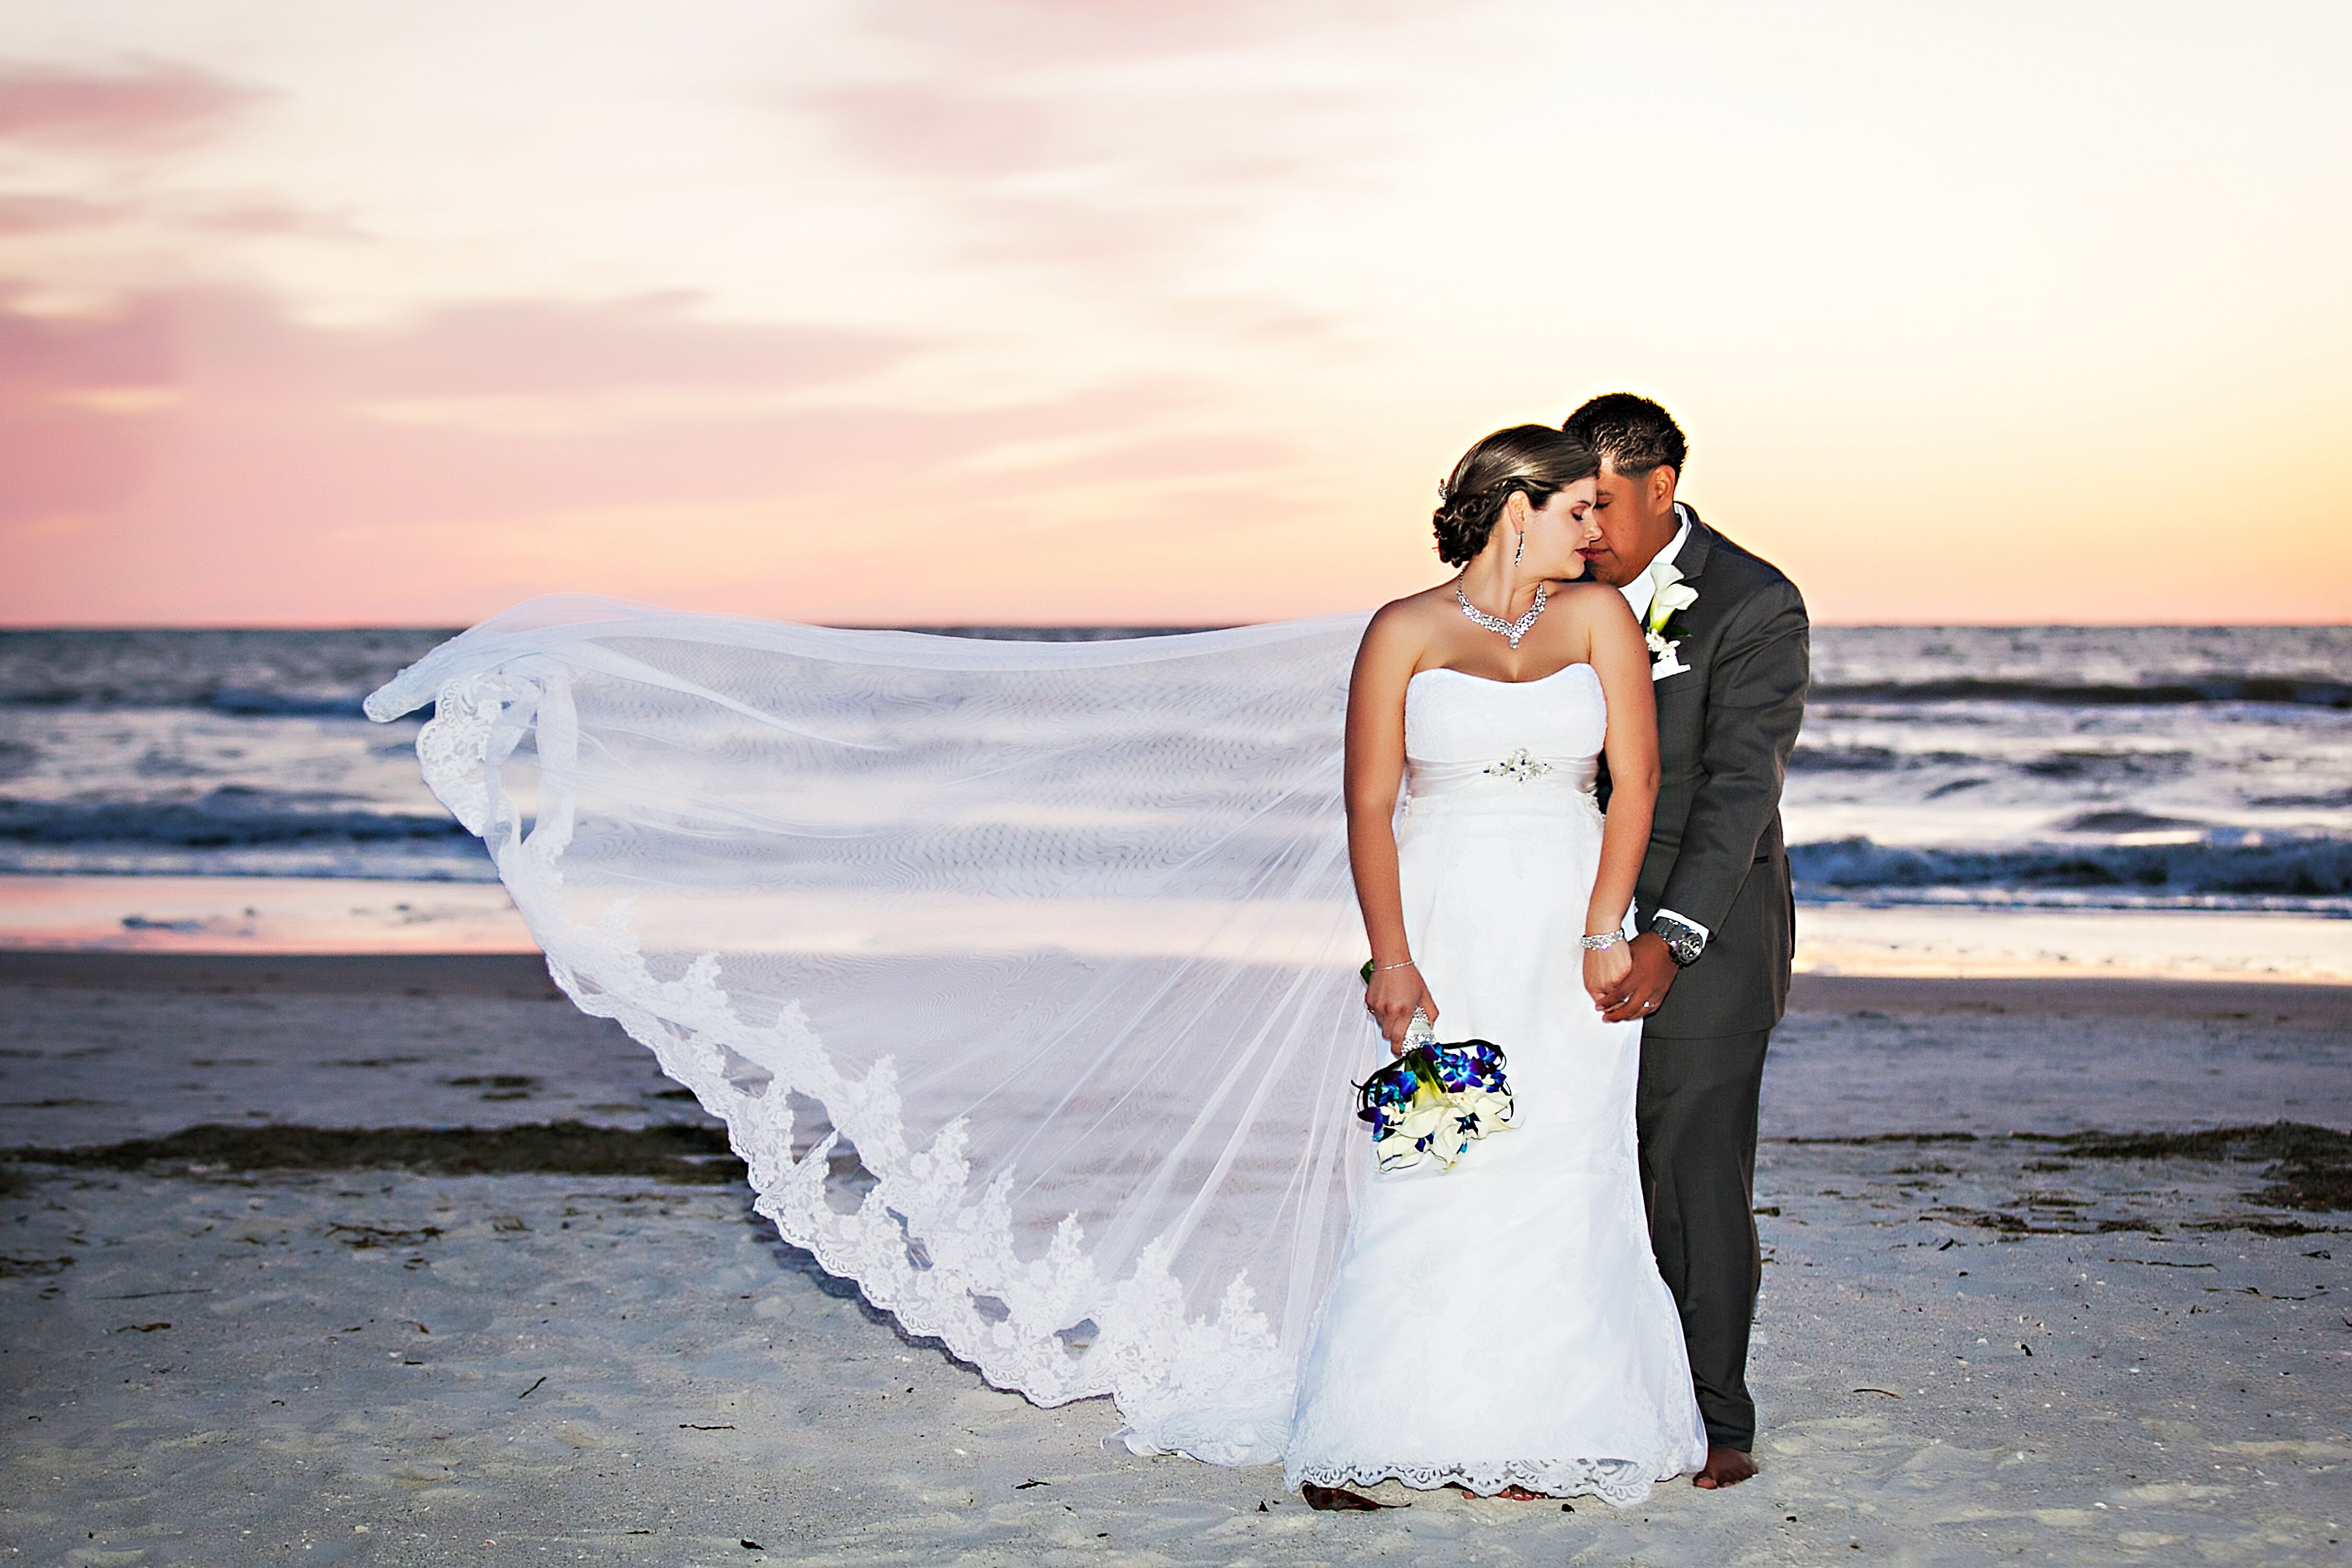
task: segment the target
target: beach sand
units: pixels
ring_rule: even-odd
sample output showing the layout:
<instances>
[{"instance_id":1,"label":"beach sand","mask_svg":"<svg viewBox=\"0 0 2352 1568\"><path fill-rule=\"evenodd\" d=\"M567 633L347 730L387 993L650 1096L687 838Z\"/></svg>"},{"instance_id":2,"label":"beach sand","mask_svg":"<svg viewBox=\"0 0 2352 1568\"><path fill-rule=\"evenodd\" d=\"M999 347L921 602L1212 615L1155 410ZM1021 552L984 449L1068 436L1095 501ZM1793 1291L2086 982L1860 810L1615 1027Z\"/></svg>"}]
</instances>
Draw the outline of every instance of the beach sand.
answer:
<instances>
[{"instance_id":1,"label":"beach sand","mask_svg":"<svg viewBox=\"0 0 2352 1568\"><path fill-rule=\"evenodd\" d=\"M0 953L0 1147L48 1152L0 1172L0 1553L37 1563L1265 1563L2339 1562L2352 1494L2352 1225L2345 1130L2352 1121L2352 987L2117 980L1802 977L1768 1076L1758 1201L1769 1258L1752 1374L1763 1414L1758 1480L1724 1495L1662 1485L1642 1508L1482 1501L1381 1489L1412 1508L1370 1515L1311 1513L1270 1468L1233 1470L1103 1447L1118 1419L1103 1401L1039 1411L895 1327L758 1221L708 1119L614 1026L576 1014L530 956L303 958ZM2286 1121L2322 1131L2145 1137Z\"/></svg>"}]
</instances>

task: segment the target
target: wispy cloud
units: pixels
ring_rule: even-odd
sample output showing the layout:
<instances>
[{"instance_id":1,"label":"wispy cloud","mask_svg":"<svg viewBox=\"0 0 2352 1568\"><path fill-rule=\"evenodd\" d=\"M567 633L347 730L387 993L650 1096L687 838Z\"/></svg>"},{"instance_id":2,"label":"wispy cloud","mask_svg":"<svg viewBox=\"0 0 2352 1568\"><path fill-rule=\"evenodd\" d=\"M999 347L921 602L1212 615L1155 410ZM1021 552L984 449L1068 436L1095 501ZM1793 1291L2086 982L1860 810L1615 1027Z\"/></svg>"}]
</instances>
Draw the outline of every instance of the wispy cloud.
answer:
<instances>
[{"instance_id":1,"label":"wispy cloud","mask_svg":"<svg viewBox=\"0 0 2352 1568\"><path fill-rule=\"evenodd\" d=\"M177 381L178 363L167 312L150 306L101 321L46 318L0 309L0 526L48 523L50 533L59 532L54 519L82 519L111 513L136 494L159 454L164 433L152 418L129 418L105 400L167 393Z\"/></svg>"},{"instance_id":2,"label":"wispy cloud","mask_svg":"<svg viewBox=\"0 0 2352 1568\"><path fill-rule=\"evenodd\" d=\"M292 584L331 582L342 613L397 616L402 602L437 603L443 615L478 614L540 581L698 598L719 577L741 606L876 618L968 617L971 585L1025 552L1040 596L1065 590L1073 570L1108 581L1139 553L1162 575L1188 573L1186 518L1205 509L1266 523L1266 500L1247 490L1297 460L1282 437L1182 433L1202 391L1163 377L981 407L919 408L840 395L933 346L889 335L709 320L677 297L587 305L480 302L392 327L304 324L265 296L213 289L143 297L106 316L0 315L0 449L29 455L0 468L0 528L17 566L0 585L0 619L44 621L68 598L112 606L100 618L141 618L149 604L191 595L235 619L311 619ZM880 537L892 569L882 578L855 566Z\"/></svg>"},{"instance_id":3,"label":"wispy cloud","mask_svg":"<svg viewBox=\"0 0 2352 1568\"><path fill-rule=\"evenodd\" d=\"M256 467L248 475L223 475L200 463L194 489L179 500L199 505L205 483L249 490L257 516L280 511L279 477L304 471L319 441L342 448L355 473L399 462L398 440L370 444L365 434L386 405L455 410L444 422L477 434L499 423L465 417L467 410L503 399L538 408L538 423L505 434L563 434L611 426L599 413L614 401L778 396L856 378L895 363L906 347L883 338L835 331L697 321L679 300L635 300L598 308L541 303L488 303L454 310L395 328L331 330L296 322L265 298L223 291L186 291L137 298L102 315L50 315L0 309L0 521L107 512L137 493L161 447L191 422L220 435L233 429Z\"/></svg>"},{"instance_id":4,"label":"wispy cloud","mask_svg":"<svg viewBox=\"0 0 2352 1568\"><path fill-rule=\"evenodd\" d=\"M79 70L26 63L0 65L0 139L103 150L146 151L196 140L220 130L264 95L254 89L190 66L149 60L106 71Z\"/></svg>"},{"instance_id":5,"label":"wispy cloud","mask_svg":"<svg viewBox=\"0 0 2352 1568\"><path fill-rule=\"evenodd\" d=\"M825 124L841 151L879 177L908 183L957 236L956 251L968 265L1037 270L1116 285L1127 296L1145 279L1181 284L1258 203L1328 167L1333 139L1363 139L1372 88L1309 47L1339 26L1358 44L1414 9L1388 5L1097 5L1068 0L901 0L866 16L878 61L868 79L794 94L784 106Z\"/></svg>"},{"instance_id":6,"label":"wispy cloud","mask_svg":"<svg viewBox=\"0 0 2352 1568\"><path fill-rule=\"evenodd\" d=\"M46 234L100 226L117 220L121 211L117 205L70 196L30 195L0 195L0 238Z\"/></svg>"}]
</instances>

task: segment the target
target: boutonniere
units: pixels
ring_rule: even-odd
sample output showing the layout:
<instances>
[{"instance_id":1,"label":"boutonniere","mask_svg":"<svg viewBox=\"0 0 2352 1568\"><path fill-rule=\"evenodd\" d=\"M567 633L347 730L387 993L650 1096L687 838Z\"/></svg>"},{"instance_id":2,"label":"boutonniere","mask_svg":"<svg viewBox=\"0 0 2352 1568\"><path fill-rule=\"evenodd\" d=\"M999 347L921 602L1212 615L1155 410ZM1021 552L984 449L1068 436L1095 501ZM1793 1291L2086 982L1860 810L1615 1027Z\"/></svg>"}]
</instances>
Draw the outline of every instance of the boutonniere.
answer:
<instances>
[{"instance_id":1,"label":"boutonniere","mask_svg":"<svg viewBox=\"0 0 2352 1568\"><path fill-rule=\"evenodd\" d=\"M1653 657L1652 676L1654 682L1690 668L1678 657L1680 627L1675 624L1681 613L1696 603L1698 593L1685 581L1681 573L1671 562L1660 560L1649 570L1654 587L1645 626L1645 643Z\"/></svg>"}]
</instances>

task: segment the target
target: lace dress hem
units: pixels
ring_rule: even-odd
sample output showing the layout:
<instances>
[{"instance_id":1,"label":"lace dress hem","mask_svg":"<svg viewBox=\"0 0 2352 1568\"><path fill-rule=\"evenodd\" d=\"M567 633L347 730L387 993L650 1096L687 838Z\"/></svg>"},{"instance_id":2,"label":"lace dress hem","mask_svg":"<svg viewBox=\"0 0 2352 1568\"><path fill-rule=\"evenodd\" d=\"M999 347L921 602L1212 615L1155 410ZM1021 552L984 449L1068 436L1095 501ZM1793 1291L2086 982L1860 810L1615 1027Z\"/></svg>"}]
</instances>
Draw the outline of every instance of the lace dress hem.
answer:
<instances>
[{"instance_id":1,"label":"lace dress hem","mask_svg":"<svg viewBox=\"0 0 2352 1568\"><path fill-rule=\"evenodd\" d=\"M1570 1459L1466 1463L1459 1466L1366 1465L1309 1465L1286 1471L1286 1482L1293 1488L1305 1484L1368 1487L1392 1479L1413 1489L1431 1490L1454 1486L1482 1496L1495 1495L1515 1486L1549 1498L1594 1497L1622 1510L1645 1501L1655 1482L1673 1479L1685 1471L1676 1464L1646 1464L1633 1459Z\"/></svg>"}]
</instances>

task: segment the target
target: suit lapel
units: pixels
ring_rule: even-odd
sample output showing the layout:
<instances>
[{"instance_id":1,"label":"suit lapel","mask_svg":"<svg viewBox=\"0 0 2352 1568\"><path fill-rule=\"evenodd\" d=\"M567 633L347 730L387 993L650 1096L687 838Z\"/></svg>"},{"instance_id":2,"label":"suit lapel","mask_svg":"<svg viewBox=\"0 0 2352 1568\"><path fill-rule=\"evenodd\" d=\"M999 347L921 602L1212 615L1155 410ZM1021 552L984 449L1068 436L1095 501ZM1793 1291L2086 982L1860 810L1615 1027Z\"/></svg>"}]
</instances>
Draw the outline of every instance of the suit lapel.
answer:
<instances>
[{"instance_id":1,"label":"suit lapel","mask_svg":"<svg viewBox=\"0 0 2352 1568\"><path fill-rule=\"evenodd\" d=\"M1690 531L1682 550L1676 555L1674 564L1685 581L1696 583L1705 569L1716 536L1696 510L1685 503L1681 503L1690 521Z\"/></svg>"}]
</instances>

